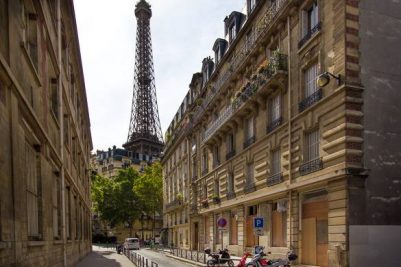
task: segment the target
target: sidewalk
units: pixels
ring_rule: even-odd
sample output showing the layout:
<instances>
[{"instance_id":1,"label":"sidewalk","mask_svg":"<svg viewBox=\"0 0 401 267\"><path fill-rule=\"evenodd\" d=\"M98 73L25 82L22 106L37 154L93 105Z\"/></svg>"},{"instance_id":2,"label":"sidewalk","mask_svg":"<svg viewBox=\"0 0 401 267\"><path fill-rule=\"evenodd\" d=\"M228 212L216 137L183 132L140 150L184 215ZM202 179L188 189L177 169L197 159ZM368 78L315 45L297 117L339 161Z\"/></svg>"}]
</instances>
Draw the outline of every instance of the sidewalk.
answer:
<instances>
[{"instance_id":1,"label":"sidewalk","mask_svg":"<svg viewBox=\"0 0 401 267\"><path fill-rule=\"evenodd\" d=\"M93 246L93 251L86 257L78 263L75 267L136 267L125 255L121 255L112 250L103 248L97 246Z\"/></svg>"}]
</instances>

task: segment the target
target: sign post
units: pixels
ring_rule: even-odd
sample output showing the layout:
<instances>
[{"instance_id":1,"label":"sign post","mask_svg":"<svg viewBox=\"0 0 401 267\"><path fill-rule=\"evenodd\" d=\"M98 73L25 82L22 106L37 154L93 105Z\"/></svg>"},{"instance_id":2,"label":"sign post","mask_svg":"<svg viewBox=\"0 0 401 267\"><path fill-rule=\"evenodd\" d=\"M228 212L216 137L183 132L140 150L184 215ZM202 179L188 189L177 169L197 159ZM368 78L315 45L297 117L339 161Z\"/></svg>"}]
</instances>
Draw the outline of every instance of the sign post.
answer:
<instances>
[{"instance_id":1,"label":"sign post","mask_svg":"<svg viewBox=\"0 0 401 267\"><path fill-rule=\"evenodd\" d=\"M255 217L254 220L253 224L254 232L256 236L259 236L263 235L264 222L264 218L262 217Z\"/></svg>"},{"instance_id":2,"label":"sign post","mask_svg":"<svg viewBox=\"0 0 401 267\"><path fill-rule=\"evenodd\" d=\"M217 220L218 230L221 236L221 249L223 249L223 232L227 230L226 228L227 224L227 220L223 217L222 217Z\"/></svg>"}]
</instances>

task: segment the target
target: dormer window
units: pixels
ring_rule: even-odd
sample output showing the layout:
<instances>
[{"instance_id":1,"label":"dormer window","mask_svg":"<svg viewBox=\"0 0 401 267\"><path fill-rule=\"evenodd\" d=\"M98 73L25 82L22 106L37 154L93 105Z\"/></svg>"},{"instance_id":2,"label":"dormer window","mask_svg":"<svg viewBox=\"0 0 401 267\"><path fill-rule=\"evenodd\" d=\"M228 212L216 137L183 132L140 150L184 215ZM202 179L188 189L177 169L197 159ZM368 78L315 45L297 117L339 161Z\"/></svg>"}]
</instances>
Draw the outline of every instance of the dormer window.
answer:
<instances>
[{"instance_id":1,"label":"dormer window","mask_svg":"<svg viewBox=\"0 0 401 267\"><path fill-rule=\"evenodd\" d=\"M257 2L257 0L248 0L248 6L247 4L248 8L248 14L249 14L255 9Z\"/></svg>"},{"instance_id":2,"label":"dormer window","mask_svg":"<svg viewBox=\"0 0 401 267\"><path fill-rule=\"evenodd\" d=\"M221 50L219 46L217 49L217 51L215 51L215 61L217 65L220 61L221 57Z\"/></svg>"},{"instance_id":3,"label":"dormer window","mask_svg":"<svg viewBox=\"0 0 401 267\"><path fill-rule=\"evenodd\" d=\"M216 65L219 64L225 53L227 46L227 41L223 39L219 38L215 41L213 48L214 53L215 51L215 61Z\"/></svg>"},{"instance_id":4,"label":"dormer window","mask_svg":"<svg viewBox=\"0 0 401 267\"><path fill-rule=\"evenodd\" d=\"M214 68L214 64L212 59L209 57L203 60L202 72L203 82L203 86L205 86L209 79L212 73Z\"/></svg>"},{"instance_id":5,"label":"dormer window","mask_svg":"<svg viewBox=\"0 0 401 267\"><path fill-rule=\"evenodd\" d=\"M230 26L229 33L229 39L231 43L236 37L237 30L236 23L234 23Z\"/></svg>"}]
</instances>

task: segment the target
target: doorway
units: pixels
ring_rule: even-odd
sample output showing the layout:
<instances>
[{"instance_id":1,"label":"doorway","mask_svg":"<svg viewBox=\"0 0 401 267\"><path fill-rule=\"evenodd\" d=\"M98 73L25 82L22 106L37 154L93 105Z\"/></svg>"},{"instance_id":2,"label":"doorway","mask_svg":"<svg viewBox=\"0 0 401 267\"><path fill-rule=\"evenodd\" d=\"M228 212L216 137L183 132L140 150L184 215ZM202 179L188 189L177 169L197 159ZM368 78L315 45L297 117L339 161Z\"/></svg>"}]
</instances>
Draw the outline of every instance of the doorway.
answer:
<instances>
[{"instance_id":1,"label":"doorway","mask_svg":"<svg viewBox=\"0 0 401 267\"><path fill-rule=\"evenodd\" d=\"M323 191L321 192L305 195L302 206L302 263L309 265L317 265L323 267L327 267L328 265L328 208L327 191Z\"/></svg>"},{"instance_id":2,"label":"doorway","mask_svg":"<svg viewBox=\"0 0 401 267\"><path fill-rule=\"evenodd\" d=\"M198 250L199 248L199 224L200 223L196 222L194 224L194 236L193 245L192 243L193 250Z\"/></svg>"}]
</instances>

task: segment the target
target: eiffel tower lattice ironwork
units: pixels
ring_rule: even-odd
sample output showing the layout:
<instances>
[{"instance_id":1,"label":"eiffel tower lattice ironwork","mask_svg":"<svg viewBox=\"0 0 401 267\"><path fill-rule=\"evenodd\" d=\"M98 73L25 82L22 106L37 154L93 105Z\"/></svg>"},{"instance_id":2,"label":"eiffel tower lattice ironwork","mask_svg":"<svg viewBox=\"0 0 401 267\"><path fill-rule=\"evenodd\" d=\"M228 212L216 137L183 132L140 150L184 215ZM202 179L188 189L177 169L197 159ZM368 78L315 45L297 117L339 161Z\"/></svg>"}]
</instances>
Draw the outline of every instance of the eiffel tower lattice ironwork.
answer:
<instances>
[{"instance_id":1,"label":"eiffel tower lattice ironwork","mask_svg":"<svg viewBox=\"0 0 401 267\"><path fill-rule=\"evenodd\" d=\"M155 83L150 25L150 20L152 13L150 4L145 0L141 0L136 4L135 13L137 20L136 50L133 94L131 114L128 137L127 142L123 145L127 150L136 152L138 154L153 156L154 155L159 155L163 147L163 142L158 110Z\"/></svg>"}]
</instances>

